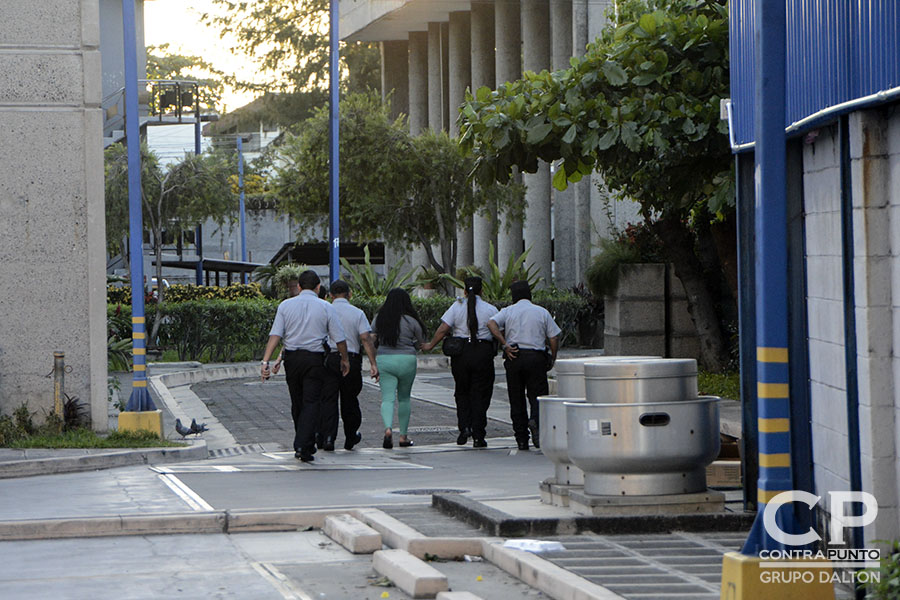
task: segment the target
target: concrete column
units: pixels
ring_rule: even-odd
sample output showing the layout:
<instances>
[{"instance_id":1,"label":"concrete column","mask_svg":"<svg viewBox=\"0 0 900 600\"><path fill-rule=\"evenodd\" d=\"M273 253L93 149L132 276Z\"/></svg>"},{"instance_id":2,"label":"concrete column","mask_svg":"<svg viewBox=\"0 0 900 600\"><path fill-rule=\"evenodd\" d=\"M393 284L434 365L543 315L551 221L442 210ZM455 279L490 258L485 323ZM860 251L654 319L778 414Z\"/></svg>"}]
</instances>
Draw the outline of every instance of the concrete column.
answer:
<instances>
[{"instance_id":1,"label":"concrete column","mask_svg":"<svg viewBox=\"0 0 900 600\"><path fill-rule=\"evenodd\" d=\"M572 185L574 195L575 217L574 245L575 249L575 285L584 283L585 279L584 274L590 264L591 254L591 233L592 229L590 196L591 192L591 177L585 177L579 182ZM586 46L588 42L588 0L572 0L572 33L573 55L579 57L584 55Z\"/></svg>"},{"instance_id":2,"label":"concrete column","mask_svg":"<svg viewBox=\"0 0 900 600\"><path fill-rule=\"evenodd\" d=\"M528 263L535 265L542 279L542 288L552 284L551 223L551 178L549 164L540 161L537 173L524 173L524 181L527 188L526 195L524 238L526 248L530 248ZM523 66L525 71L539 72L550 67L550 17L549 0L521 0L522 12Z\"/></svg>"},{"instance_id":3,"label":"concrete column","mask_svg":"<svg viewBox=\"0 0 900 600\"><path fill-rule=\"evenodd\" d=\"M615 0L589 0L587 9L588 23L588 42L592 42L599 37L608 20L606 14L609 9L615 9Z\"/></svg>"},{"instance_id":4,"label":"concrete column","mask_svg":"<svg viewBox=\"0 0 900 600\"><path fill-rule=\"evenodd\" d=\"M381 51L382 97L385 102L390 94L391 117L395 118L403 114L409 114L410 99L409 92L409 54L408 43L405 39L398 41L385 41L380 43ZM397 264L402 260L409 260L406 249L398 246L386 245L385 250L385 268L387 269Z\"/></svg>"},{"instance_id":5,"label":"concrete column","mask_svg":"<svg viewBox=\"0 0 900 600\"><path fill-rule=\"evenodd\" d=\"M506 0L495 4L496 86L519 79L522 74L522 47L520 5L519 0ZM508 263L509 257L522 253L523 241L522 224L520 220L511 218L506 215L499 215L497 255L498 263L502 270Z\"/></svg>"},{"instance_id":6,"label":"concrete column","mask_svg":"<svg viewBox=\"0 0 900 600\"><path fill-rule=\"evenodd\" d=\"M381 55L381 73L382 97L385 101L391 93L391 115L394 119L401 114L409 114L409 66L408 43L405 39L398 41L385 41L380 43Z\"/></svg>"},{"instance_id":7,"label":"concrete column","mask_svg":"<svg viewBox=\"0 0 900 600\"><path fill-rule=\"evenodd\" d=\"M457 120L459 112L458 107L464 102L466 89L470 87L472 79L471 58L471 16L469 12L450 12L449 31L449 133L451 137L458 137L459 131ZM457 224L457 267L468 266L474 262L472 227L472 219L459 217Z\"/></svg>"},{"instance_id":8,"label":"concrete column","mask_svg":"<svg viewBox=\"0 0 900 600\"><path fill-rule=\"evenodd\" d=\"M571 185L564 191L552 190L554 237L554 283L561 288L572 288L576 283L577 278L576 267L576 249L575 242L576 219L575 190ZM553 70L563 70L569 68L573 47L573 8L571 0L556 0L550 3L551 47L551 65Z\"/></svg>"},{"instance_id":9,"label":"concrete column","mask_svg":"<svg viewBox=\"0 0 900 600\"><path fill-rule=\"evenodd\" d=\"M471 44L472 92L485 85L492 89L496 86L495 71L495 32L494 5L490 2L479 1L472 3ZM497 245L496 234L496 207L486 207L485 212L477 214L473 217L473 242L474 264L485 272L489 269L489 261L490 245L493 244L495 254L492 258L496 261L496 249Z\"/></svg>"},{"instance_id":10,"label":"concrete column","mask_svg":"<svg viewBox=\"0 0 900 600\"><path fill-rule=\"evenodd\" d=\"M408 44L409 53L408 60L409 69L408 73L409 105L409 127L411 135L416 136L428 127L429 92L428 69L428 32L410 32Z\"/></svg>"},{"instance_id":11,"label":"concrete column","mask_svg":"<svg viewBox=\"0 0 900 600\"><path fill-rule=\"evenodd\" d=\"M449 55L449 22L444 22L440 24L441 64L441 72L442 82L441 86L442 92L442 130L450 132L450 108L450 83L449 66L450 62Z\"/></svg>"},{"instance_id":12,"label":"concrete column","mask_svg":"<svg viewBox=\"0 0 900 600\"><path fill-rule=\"evenodd\" d=\"M429 57L428 48L429 36L427 32L409 32L409 127L411 135L417 136L429 127ZM413 246L409 256L410 268L418 270L420 266L427 266L427 252L418 244Z\"/></svg>"},{"instance_id":13,"label":"concrete column","mask_svg":"<svg viewBox=\"0 0 900 600\"><path fill-rule=\"evenodd\" d=\"M8 414L24 402L39 420L54 407L53 380L44 377L52 370L54 350L66 353L65 392L88 405L92 428L103 431L108 427L106 330L105 227L101 103L102 91L98 0L60 0L53 2L0 1L0 22L7 23L0 42L0 250L0 412Z\"/></svg>"},{"instance_id":14,"label":"concrete column","mask_svg":"<svg viewBox=\"0 0 900 600\"><path fill-rule=\"evenodd\" d=\"M428 24L427 72L428 80L427 92L428 96L428 127L435 131L443 130L443 113L442 109L443 87L442 64L441 23L433 22Z\"/></svg>"}]
</instances>

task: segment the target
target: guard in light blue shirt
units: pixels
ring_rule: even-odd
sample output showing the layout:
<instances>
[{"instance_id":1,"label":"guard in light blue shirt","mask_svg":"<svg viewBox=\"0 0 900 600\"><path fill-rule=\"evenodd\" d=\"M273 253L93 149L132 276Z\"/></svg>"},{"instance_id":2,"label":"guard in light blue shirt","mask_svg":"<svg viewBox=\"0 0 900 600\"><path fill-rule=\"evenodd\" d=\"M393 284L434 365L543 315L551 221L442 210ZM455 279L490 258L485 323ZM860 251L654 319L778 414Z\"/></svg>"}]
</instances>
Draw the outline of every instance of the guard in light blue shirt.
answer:
<instances>
[{"instance_id":1,"label":"guard in light blue shirt","mask_svg":"<svg viewBox=\"0 0 900 600\"><path fill-rule=\"evenodd\" d=\"M531 291L526 281L513 282L510 288L513 304L503 309L488 322L488 328L502 346L505 356L504 366L506 370L511 419L519 450L528 450L529 433L535 447L540 448L538 397L550 393L546 374L555 362L558 350L558 337L561 330L546 309L531 302ZM547 345L550 350L548 355L546 349Z\"/></svg>"},{"instance_id":2,"label":"guard in light blue shirt","mask_svg":"<svg viewBox=\"0 0 900 600\"><path fill-rule=\"evenodd\" d=\"M475 449L487 447L486 436L487 414L492 395L495 373L493 360L496 353L495 343L488 328L488 321L499 312L493 305L481 299L483 283L481 277L468 277L464 281L466 300L454 302L441 318L442 322L430 343L423 345L424 352L432 349L442 339L450 333L450 338L444 342L445 355L453 342L459 351L451 355L451 370L455 383L454 395L457 409L459 435L456 441L458 445L464 445L472 436Z\"/></svg>"},{"instance_id":3,"label":"guard in light blue shirt","mask_svg":"<svg viewBox=\"0 0 900 600\"><path fill-rule=\"evenodd\" d=\"M284 343L284 362L286 378L291 398L291 412L295 430L294 444L295 456L304 462L313 462L315 450L315 435L318 428L321 397L326 377L325 368L325 342L328 337L334 340L341 357L340 368L342 374L349 373L349 361L343 328L339 318L329 303L319 298L320 279L314 271L308 270L299 275L300 294L279 304L264 354L260 374L265 381L271 374L269 360L280 342Z\"/></svg>"},{"instance_id":4,"label":"guard in light blue shirt","mask_svg":"<svg viewBox=\"0 0 900 600\"><path fill-rule=\"evenodd\" d=\"M330 340L329 345L332 351L326 360L326 381L317 443L321 443L320 448L326 451L333 451L338 429L338 413L343 424L344 438L344 449L350 450L361 441L361 435L358 430L362 419L358 396L362 389L362 358L360 350L364 349L369 359L371 377L377 381L378 375L375 351L370 324L364 312L350 303L351 291L346 281L336 280L331 285L332 308L340 320L346 335L346 341L350 364L349 374L341 375L336 344Z\"/></svg>"}]
</instances>

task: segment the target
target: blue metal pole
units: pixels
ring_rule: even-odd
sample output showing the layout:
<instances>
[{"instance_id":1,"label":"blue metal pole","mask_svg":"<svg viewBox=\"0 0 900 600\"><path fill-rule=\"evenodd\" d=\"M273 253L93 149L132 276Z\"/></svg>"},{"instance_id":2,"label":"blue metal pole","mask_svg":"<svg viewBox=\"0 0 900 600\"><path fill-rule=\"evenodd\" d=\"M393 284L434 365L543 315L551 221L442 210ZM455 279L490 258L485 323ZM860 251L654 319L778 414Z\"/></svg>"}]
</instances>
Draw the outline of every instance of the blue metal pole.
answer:
<instances>
[{"instance_id":1,"label":"blue metal pole","mask_svg":"<svg viewBox=\"0 0 900 600\"><path fill-rule=\"evenodd\" d=\"M195 155L199 156L202 152L200 111L199 86L195 90L195 120L194 129ZM202 224L196 226L195 233L195 242L197 250L198 260L196 271L196 285L203 285L203 267Z\"/></svg>"},{"instance_id":2,"label":"blue metal pole","mask_svg":"<svg viewBox=\"0 0 900 600\"><path fill-rule=\"evenodd\" d=\"M339 188L339 92L340 76L339 53L339 27L338 0L330 0L330 237L331 241L330 254L330 282L340 278L340 261Z\"/></svg>"},{"instance_id":3,"label":"blue metal pole","mask_svg":"<svg viewBox=\"0 0 900 600\"><path fill-rule=\"evenodd\" d=\"M779 493L793 489L791 466L788 335L788 302L785 116L786 14L784 0L761 0L756 3L755 31L757 59L755 112L756 142L756 241L756 312L759 455L758 504L757 517L742 552L746 554L758 554L760 550L783 548L763 527L763 514L766 507ZM791 504L778 509L777 520L783 531L793 533L795 528Z\"/></svg>"},{"instance_id":4,"label":"blue metal pole","mask_svg":"<svg viewBox=\"0 0 900 600\"><path fill-rule=\"evenodd\" d=\"M122 0L123 16L124 49L125 104L128 175L130 255L132 306L133 368L133 383L132 392L126 406L126 411L152 411L156 409L147 389L146 360L147 333L144 302L143 243L141 168L139 118L135 11L133 0Z\"/></svg>"},{"instance_id":5,"label":"blue metal pole","mask_svg":"<svg viewBox=\"0 0 900 600\"><path fill-rule=\"evenodd\" d=\"M245 202L244 179L244 167L242 145L242 138L239 133L237 139L239 191L240 234L241 240L241 261L246 263L247 259L246 225L245 220ZM241 272L241 283L247 284L246 276L246 272Z\"/></svg>"}]
</instances>

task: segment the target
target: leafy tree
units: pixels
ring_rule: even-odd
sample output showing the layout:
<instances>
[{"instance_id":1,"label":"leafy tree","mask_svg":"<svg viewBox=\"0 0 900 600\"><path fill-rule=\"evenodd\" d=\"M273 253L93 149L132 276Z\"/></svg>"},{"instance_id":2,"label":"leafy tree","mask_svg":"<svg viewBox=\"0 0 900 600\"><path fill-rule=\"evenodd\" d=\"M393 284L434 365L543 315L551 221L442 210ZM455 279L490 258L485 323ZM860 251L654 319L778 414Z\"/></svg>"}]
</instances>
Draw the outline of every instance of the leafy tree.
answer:
<instances>
[{"instance_id":1,"label":"leafy tree","mask_svg":"<svg viewBox=\"0 0 900 600\"><path fill-rule=\"evenodd\" d=\"M224 85L222 80L224 74L200 57L169 53L169 44L163 44L158 46L147 46L147 79L154 80L190 80L197 81L199 85L199 96L201 109L210 112L220 112Z\"/></svg>"},{"instance_id":2,"label":"leafy tree","mask_svg":"<svg viewBox=\"0 0 900 600\"><path fill-rule=\"evenodd\" d=\"M144 145L141 150L142 184L142 215L144 228L151 232L154 245L157 281L162 282L162 247L163 231L176 235L192 229L210 217L221 225L232 219L237 204L230 185L229 175L237 167L232 155L223 153L186 154L182 160L165 168L161 166L157 156ZM107 237L110 250L120 252L124 250L128 232L128 199L127 150L124 145L114 144L105 151L106 222ZM159 325L158 319L154 324L150 339L155 340ZM164 287L159 285L158 303L164 302Z\"/></svg>"},{"instance_id":3,"label":"leafy tree","mask_svg":"<svg viewBox=\"0 0 900 600\"><path fill-rule=\"evenodd\" d=\"M581 58L573 58L569 70L526 74L524 78L493 91L485 87L469 96L460 116L462 145L476 158L476 173L480 181L508 181L514 165L527 172L535 172L539 160L561 162L552 182L560 190L597 170L617 197L638 200L645 218L651 219L688 294L689 307L700 337L702 362L713 371L723 368L727 348L710 282L704 276L704 265L694 246L710 247L695 235L708 235L710 219L727 213L733 205L733 180L726 124L719 119L719 100L729 95L727 21L725 2L716 0L633 0L619 4L619 26L609 25Z\"/></svg>"},{"instance_id":4,"label":"leafy tree","mask_svg":"<svg viewBox=\"0 0 900 600\"><path fill-rule=\"evenodd\" d=\"M350 94L341 103L340 157L340 212L342 237L359 240L378 239L401 245L422 244L428 252L430 263L441 272L454 273L456 261L456 226L458 217L471 215L492 203L500 205L501 210L522 212L521 186L498 186L492 182L476 191L467 178L473 166L472 160L460 154L456 143L445 134L429 132L415 138L410 138L403 117L392 121L387 107L373 94ZM320 226L328 212L329 191L328 112L323 108L289 135L278 151L272 187L283 209L299 222L308 226ZM431 249L432 244L440 245L440 256L435 256Z\"/></svg>"},{"instance_id":5,"label":"leafy tree","mask_svg":"<svg viewBox=\"0 0 900 600\"><path fill-rule=\"evenodd\" d=\"M327 87L329 71L329 0L259 0L251 3L241 0L212 0L220 10L216 14L206 13L201 17L204 22L219 29L222 35L233 34L239 42L236 49L257 61L259 79L250 83L228 79L229 83L241 88L259 91L298 91ZM369 43L341 43L342 68L350 73L345 88L350 92L361 92L369 88L376 89L380 81L380 61L377 45Z\"/></svg>"}]
</instances>

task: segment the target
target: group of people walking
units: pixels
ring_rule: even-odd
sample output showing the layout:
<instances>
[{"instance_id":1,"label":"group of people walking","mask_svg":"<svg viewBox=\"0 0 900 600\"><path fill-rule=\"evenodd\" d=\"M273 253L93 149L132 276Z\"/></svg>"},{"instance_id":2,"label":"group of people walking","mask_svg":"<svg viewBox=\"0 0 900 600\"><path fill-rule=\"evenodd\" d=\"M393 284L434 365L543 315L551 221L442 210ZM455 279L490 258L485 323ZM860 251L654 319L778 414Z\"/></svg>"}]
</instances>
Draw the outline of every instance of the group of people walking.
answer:
<instances>
[{"instance_id":1,"label":"group of people walking","mask_svg":"<svg viewBox=\"0 0 900 600\"><path fill-rule=\"evenodd\" d=\"M465 278L465 297L453 303L441 318L441 324L430 341L408 293L399 287L391 290L370 325L364 313L350 303L351 289L344 280L331 283L331 304L320 297L321 279L310 269L300 275L292 297L279 304L262 360L261 377L265 380L284 366L290 397L295 434L293 444L296 459L312 463L316 449L333 450L338 427L338 412L343 423L344 448L350 450L361 441L361 414L358 399L362 386L362 350L369 358L370 376L381 384L381 416L384 427L383 448L394 447L393 424L395 405L399 423L398 445L403 448L415 445L408 435L411 392L416 373L418 351L430 351L443 341L444 354L450 355L459 433L456 443L464 446L471 437L474 448L486 448L487 412L491 401L495 379L494 356L503 349L512 424L519 450L528 450L530 441L539 448L538 396L548 394L547 372L556 359L560 329L546 309L532 303L529 285L521 281L511 284L512 304L501 311L481 298L482 282L478 277ZM283 347L282 354L271 364L272 358L280 343Z\"/></svg>"}]
</instances>

